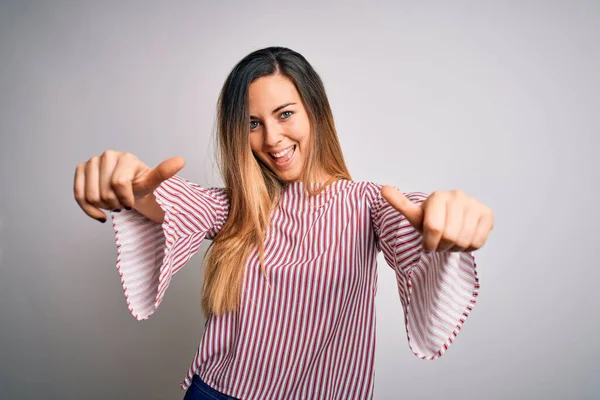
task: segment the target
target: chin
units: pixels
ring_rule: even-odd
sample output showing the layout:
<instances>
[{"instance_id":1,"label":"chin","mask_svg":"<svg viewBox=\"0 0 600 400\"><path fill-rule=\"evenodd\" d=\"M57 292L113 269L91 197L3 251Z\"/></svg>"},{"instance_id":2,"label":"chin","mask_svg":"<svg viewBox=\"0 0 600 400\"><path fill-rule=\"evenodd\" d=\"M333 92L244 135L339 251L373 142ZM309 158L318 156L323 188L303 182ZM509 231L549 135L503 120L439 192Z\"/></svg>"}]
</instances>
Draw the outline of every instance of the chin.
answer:
<instances>
[{"instance_id":1,"label":"chin","mask_svg":"<svg viewBox=\"0 0 600 400\"><path fill-rule=\"evenodd\" d=\"M277 175L281 180L289 183L290 182L294 182L299 180L300 178L300 176L298 175L284 174L277 174Z\"/></svg>"},{"instance_id":2,"label":"chin","mask_svg":"<svg viewBox=\"0 0 600 400\"><path fill-rule=\"evenodd\" d=\"M276 166L274 166L270 165L269 167L272 172L275 173L280 180L287 182L292 182L297 181L301 179L301 171L302 170L298 171L298 166L289 169L284 171L278 171Z\"/></svg>"}]
</instances>

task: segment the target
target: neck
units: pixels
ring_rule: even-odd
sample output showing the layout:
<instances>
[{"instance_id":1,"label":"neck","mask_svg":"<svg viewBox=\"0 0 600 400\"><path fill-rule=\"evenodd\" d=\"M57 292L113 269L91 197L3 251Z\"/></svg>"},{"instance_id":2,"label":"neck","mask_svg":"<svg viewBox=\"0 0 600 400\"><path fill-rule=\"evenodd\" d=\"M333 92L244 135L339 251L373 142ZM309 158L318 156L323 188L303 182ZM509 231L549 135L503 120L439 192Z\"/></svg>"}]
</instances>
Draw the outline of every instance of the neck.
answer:
<instances>
[{"instance_id":1,"label":"neck","mask_svg":"<svg viewBox=\"0 0 600 400\"><path fill-rule=\"evenodd\" d=\"M334 181L335 177L331 175L326 172L321 170L317 173L315 177L312 181L311 183L324 184L328 184ZM289 182L300 182L303 180L300 178L297 179Z\"/></svg>"}]
</instances>

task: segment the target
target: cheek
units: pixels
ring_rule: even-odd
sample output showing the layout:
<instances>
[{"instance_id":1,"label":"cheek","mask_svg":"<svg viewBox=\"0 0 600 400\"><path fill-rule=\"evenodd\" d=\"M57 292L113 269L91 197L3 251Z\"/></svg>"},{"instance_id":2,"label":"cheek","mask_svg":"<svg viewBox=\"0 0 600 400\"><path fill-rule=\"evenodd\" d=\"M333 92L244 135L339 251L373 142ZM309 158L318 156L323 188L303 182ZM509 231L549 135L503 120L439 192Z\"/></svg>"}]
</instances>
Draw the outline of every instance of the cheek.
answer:
<instances>
[{"instance_id":1,"label":"cheek","mask_svg":"<svg viewBox=\"0 0 600 400\"><path fill-rule=\"evenodd\" d=\"M293 126L294 138L295 140L304 144L308 144L310 137L310 124L306 121L299 121Z\"/></svg>"},{"instance_id":2,"label":"cheek","mask_svg":"<svg viewBox=\"0 0 600 400\"><path fill-rule=\"evenodd\" d=\"M262 146L262 142L260 136L255 133L251 133L249 139L249 143L251 148L254 152L258 152L261 150Z\"/></svg>"},{"instance_id":3,"label":"cheek","mask_svg":"<svg viewBox=\"0 0 600 400\"><path fill-rule=\"evenodd\" d=\"M251 149L255 156L256 157L262 160L267 164L269 159L268 156L263 153L262 152L262 137L256 133L251 133L249 141Z\"/></svg>"}]
</instances>

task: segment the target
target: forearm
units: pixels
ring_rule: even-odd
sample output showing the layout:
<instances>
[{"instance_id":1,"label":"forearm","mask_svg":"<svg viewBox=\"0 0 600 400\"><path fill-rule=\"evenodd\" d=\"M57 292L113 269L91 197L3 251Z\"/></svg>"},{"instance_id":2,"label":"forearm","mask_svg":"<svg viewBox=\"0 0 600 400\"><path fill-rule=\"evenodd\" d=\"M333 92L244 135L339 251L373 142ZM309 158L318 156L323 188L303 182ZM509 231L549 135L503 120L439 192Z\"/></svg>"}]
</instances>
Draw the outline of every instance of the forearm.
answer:
<instances>
[{"instance_id":1,"label":"forearm","mask_svg":"<svg viewBox=\"0 0 600 400\"><path fill-rule=\"evenodd\" d=\"M164 219L164 212L159 206L153 193L150 194L144 197L145 198L136 199L134 209L143 215L152 220L158 223L162 223Z\"/></svg>"}]
</instances>

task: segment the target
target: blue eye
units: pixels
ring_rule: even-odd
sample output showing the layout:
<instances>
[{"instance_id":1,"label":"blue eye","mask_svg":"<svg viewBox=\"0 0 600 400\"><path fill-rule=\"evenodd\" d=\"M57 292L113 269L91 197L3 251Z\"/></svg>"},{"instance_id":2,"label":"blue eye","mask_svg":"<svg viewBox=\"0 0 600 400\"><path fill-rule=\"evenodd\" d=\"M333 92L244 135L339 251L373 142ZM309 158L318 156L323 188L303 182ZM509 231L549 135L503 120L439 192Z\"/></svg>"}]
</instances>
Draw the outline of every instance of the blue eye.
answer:
<instances>
[{"instance_id":1,"label":"blue eye","mask_svg":"<svg viewBox=\"0 0 600 400\"><path fill-rule=\"evenodd\" d=\"M280 118L283 119L287 119L291 117L294 113L293 111L285 111L280 114ZM260 122L255 120L251 120L250 123L250 129L251 131L257 128L260 124Z\"/></svg>"}]
</instances>

